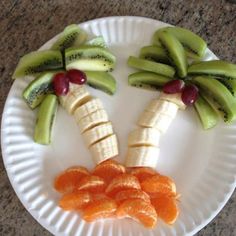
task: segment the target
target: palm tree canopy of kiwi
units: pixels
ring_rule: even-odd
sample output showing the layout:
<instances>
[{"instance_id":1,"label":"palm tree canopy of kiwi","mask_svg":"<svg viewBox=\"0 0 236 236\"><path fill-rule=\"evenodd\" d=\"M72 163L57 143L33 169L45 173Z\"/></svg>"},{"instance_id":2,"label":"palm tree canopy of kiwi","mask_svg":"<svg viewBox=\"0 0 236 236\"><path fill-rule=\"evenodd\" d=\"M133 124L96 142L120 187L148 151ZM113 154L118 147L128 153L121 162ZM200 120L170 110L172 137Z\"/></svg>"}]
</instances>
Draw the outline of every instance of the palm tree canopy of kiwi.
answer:
<instances>
[{"instance_id":1,"label":"palm tree canopy of kiwi","mask_svg":"<svg viewBox=\"0 0 236 236\"><path fill-rule=\"evenodd\" d=\"M193 105L199 117L204 129L209 129L215 126L218 122L221 116L226 123L232 123L236 118L236 65L227 61L219 60L203 61L207 48L206 42L200 37L194 33L186 29L178 27L164 27L156 31L152 38L152 44L141 48L140 53L138 57L130 56L128 59L128 65L139 70L139 71L129 75L128 80L129 85L142 88L162 90L167 93L180 93L180 99L187 105Z\"/></svg>"}]
</instances>

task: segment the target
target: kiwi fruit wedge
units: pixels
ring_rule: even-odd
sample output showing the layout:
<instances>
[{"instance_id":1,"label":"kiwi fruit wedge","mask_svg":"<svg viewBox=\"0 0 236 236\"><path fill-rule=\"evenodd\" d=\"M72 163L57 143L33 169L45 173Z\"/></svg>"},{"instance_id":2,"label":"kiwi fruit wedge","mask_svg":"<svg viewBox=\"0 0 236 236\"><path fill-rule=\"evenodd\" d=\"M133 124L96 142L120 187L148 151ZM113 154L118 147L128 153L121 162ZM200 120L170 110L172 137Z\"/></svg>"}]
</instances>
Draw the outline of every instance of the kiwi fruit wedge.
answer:
<instances>
[{"instance_id":1,"label":"kiwi fruit wedge","mask_svg":"<svg viewBox=\"0 0 236 236\"><path fill-rule=\"evenodd\" d=\"M219 79L219 83L220 82L225 85L234 97L236 97L236 80L234 79L228 79L222 78L224 79Z\"/></svg>"},{"instance_id":2,"label":"kiwi fruit wedge","mask_svg":"<svg viewBox=\"0 0 236 236\"><path fill-rule=\"evenodd\" d=\"M219 117L223 117L221 118L226 121L227 117L227 113L226 115L225 111L222 110L220 105L219 104L214 98L215 97L212 97L210 93L202 92L200 89L199 93L204 100L208 102L209 105L210 103L210 105L215 111L218 115Z\"/></svg>"},{"instance_id":3,"label":"kiwi fruit wedge","mask_svg":"<svg viewBox=\"0 0 236 236\"><path fill-rule=\"evenodd\" d=\"M54 92L53 90L52 83L53 78L56 73L60 72L62 71L57 71L53 72L46 72L42 73L38 76L27 86L23 92L23 97L28 105L32 109L36 108L42 101L47 94L50 94Z\"/></svg>"},{"instance_id":4,"label":"kiwi fruit wedge","mask_svg":"<svg viewBox=\"0 0 236 236\"><path fill-rule=\"evenodd\" d=\"M236 64L233 64L225 61L219 60L214 60L210 61L205 61L190 65L188 69L188 74L193 75L209 75L221 78L234 79L236 79Z\"/></svg>"},{"instance_id":5,"label":"kiwi fruit wedge","mask_svg":"<svg viewBox=\"0 0 236 236\"><path fill-rule=\"evenodd\" d=\"M202 125L203 129L207 130L208 129L212 128L218 124L219 118L218 114L214 108L200 95L199 94L198 98L194 104L194 107L198 115Z\"/></svg>"},{"instance_id":6,"label":"kiwi fruit wedge","mask_svg":"<svg viewBox=\"0 0 236 236\"><path fill-rule=\"evenodd\" d=\"M171 65L171 62L167 55L166 51L160 46L156 46L150 45L152 46L145 46L141 48L139 56L140 58L145 59L152 60L157 62L161 62L162 63Z\"/></svg>"},{"instance_id":7,"label":"kiwi fruit wedge","mask_svg":"<svg viewBox=\"0 0 236 236\"><path fill-rule=\"evenodd\" d=\"M24 76L35 75L36 75L42 72L49 71L53 71L59 69L63 69L63 62L62 55L60 51L46 50L44 51L37 51L27 54L21 58L12 77L14 79L19 78Z\"/></svg>"},{"instance_id":8,"label":"kiwi fruit wedge","mask_svg":"<svg viewBox=\"0 0 236 236\"><path fill-rule=\"evenodd\" d=\"M107 45L103 37L102 36L98 36L94 38L87 41L85 44L88 45L98 46L103 48L107 48Z\"/></svg>"},{"instance_id":9,"label":"kiwi fruit wedge","mask_svg":"<svg viewBox=\"0 0 236 236\"><path fill-rule=\"evenodd\" d=\"M74 69L94 71L112 71L114 68L116 60L115 56L108 50L104 48L98 46L88 45L83 45L77 48L69 48L65 50L65 59L66 69Z\"/></svg>"},{"instance_id":10,"label":"kiwi fruit wedge","mask_svg":"<svg viewBox=\"0 0 236 236\"><path fill-rule=\"evenodd\" d=\"M206 42L199 36L191 31L187 29L179 27L165 27L156 31L153 36L152 41L154 45L158 45L160 46L159 38L159 34L164 31L169 33L178 39L182 45L183 45L186 51L187 56L188 56L195 59L201 59L205 54L205 53L207 46Z\"/></svg>"},{"instance_id":11,"label":"kiwi fruit wedge","mask_svg":"<svg viewBox=\"0 0 236 236\"><path fill-rule=\"evenodd\" d=\"M44 98L39 108L38 115L37 113L37 118L34 133L34 138L35 142L40 144L47 145L51 143L52 129L55 118L58 105L57 96L52 94L49 94Z\"/></svg>"},{"instance_id":12,"label":"kiwi fruit wedge","mask_svg":"<svg viewBox=\"0 0 236 236\"><path fill-rule=\"evenodd\" d=\"M116 91L116 82L113 76L109 73L101 71L84 71L87 77L87 84L92 87L96 89L98 89L110 95L113 95Z\"/></svg>"},{"instance_id":13,"label":"kiwi fruit wedge","mask_svg":"<svg viewBox=\"0 0 236 236\"><path fill-rule=\"evenodd\" d=\"M175 73L175 69L172 67L168 65L151 61L149 60L139 58L132 56L131 55L128 59L128 64L129 66L140 70L152 72L168 77L173 77Z\"/></svg>"},{"instance_id":14,"label":"kiwi fruit wedge","mask_svg":"<svg viewBox=\"0 0 236 236\"><path fill-rule=\"evenodd\" d=\"M164 76L151 72L136 72L134 73L129 75L128 77L128 81L129 85L137 87L147 88L154 89L159 89L166 83L171 80L172 80L171 78Z\"/></svg>"},{"instance_id":15,"label":"kiwi fruit wedge","mask_svg":"<svg viewBox=\"0 0 236 236\"><path fill-rule=\"evenodd\" d=\"M206 94L209 96L213 97L215 101L221 107L217 109L219 109L224 112L224 120L226 123L230 123L236 119L236 100L227 88L220 82L216 79L209 77L200 76L192 78L192 82L196 84L200 89L201 94Z\"/></svg>"},{"instance_id":16,"label":"kiwi fruit wedge","mask_svg":"<svg viewBox=\"0 0 236 236\"><path fill-rule=\"evenodd\" d=\"M161 31L159 34L159 39L162 45L165 49L169 57L175 66L176 67L178 76L182 78L186 77L187 73L187 58L185 52L185 51L182 45L176 37L165 31Z\"/></svg>"},{"instance_id":17,"label":"kiwi fruit wedge","mask_svg":"<svg viewBox=\"0 0 236 236\"><path fill-rule=\"evenodd\" d=\"M78 46L86 42L87 38L87 35L85 31L75 24L70 24L72 25L67 26L64 30L60 35L58 39L52 46L51 49L54 50L59 50L63 52L65 49L74 46Z\"/></svg>"}]
</instances>

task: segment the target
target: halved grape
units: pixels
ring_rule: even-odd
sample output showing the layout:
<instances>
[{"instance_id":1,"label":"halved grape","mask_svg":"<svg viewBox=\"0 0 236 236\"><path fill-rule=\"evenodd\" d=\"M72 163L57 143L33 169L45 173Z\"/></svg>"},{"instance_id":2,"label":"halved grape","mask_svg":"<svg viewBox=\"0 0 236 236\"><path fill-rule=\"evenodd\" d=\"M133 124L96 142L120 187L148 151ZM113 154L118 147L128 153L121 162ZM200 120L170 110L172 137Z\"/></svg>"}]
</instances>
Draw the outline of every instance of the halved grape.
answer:
<instances>
[{"instance_id":1,"label":"halved grape","mask_svg":"<svg viewBox=\"0 0 236 236\"><path fill-rule=\"evenodd\" d=\"M190 105L194 104L198 97L198 93L199 91L197 87L198 86L192 85L188 85L186 86L185 86L182 92L181 98L185 105Z\"/></svg>"},{"instance_id":2,"label":"halved grape","mask_svg":"<svg viewBox=\"0 0 236 236\"><path fill-rule=\"evenodd\" d=\"M81 85L85 83L86 83L87 79L86 75L83 71L75 69L70 69L72 70L67 71L66 75L69 79L70 82L73 83Z\"/></svg>"},{"instance_id":3,"label":"halved grape","mask_svg":"<svg viewBox=\"0 0 236 236\"><path fill-rule=\"evenodd\" d=\"M169 94L173 94L178 93L182 91L185 85L184 81L182 80L180 80L176 79L178 80L173 80L166 83L163 87L163 92Z\"/></svg>"},{"instance_id":4,"label":"halved grape","mask_svg":"<svg viewBox=\"0 0 236 236\"><path fill-rule=\"evenodd\" d=\"M54 76L53 81L53 86L55 93L57 96L66 95L68 93L69 89L69 79L64 72L60 73L59 73Z\"/></svg>"}]
</instances>

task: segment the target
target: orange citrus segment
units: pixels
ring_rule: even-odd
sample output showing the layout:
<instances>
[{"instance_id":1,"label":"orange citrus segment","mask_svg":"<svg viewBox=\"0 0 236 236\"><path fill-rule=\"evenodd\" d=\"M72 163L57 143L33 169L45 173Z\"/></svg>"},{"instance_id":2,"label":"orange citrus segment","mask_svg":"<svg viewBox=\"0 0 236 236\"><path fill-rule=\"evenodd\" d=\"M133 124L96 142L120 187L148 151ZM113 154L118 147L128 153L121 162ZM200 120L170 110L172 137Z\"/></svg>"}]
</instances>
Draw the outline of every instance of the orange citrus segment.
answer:
<instances>
[{"instance_id":1,"label":"orange citrus segment","mask_svg":"<svg viewBox=\"0 0 236 236\"><path fill-rule=\"evenodd\" d=\"M120 203L128 199L141 199L146 202L150 203L150 198L148 194L143 191L139 189L127 189L129 190L124 190L119 192L115 195L115 199L117 203Z\"/></svg>"},{"instance_id":2,"label":"orange citrus segment","mask_svg":"<svg viewBox=\"0 0 236 236\"><path fill-rule=\"evenodd\" d=\"M142 182L146 179L158 174L155 170L149 167L136 167L138 168L133 168L130 173L131 174L137 177L140 182Z\"/></svg>"},{"instance_id":3,"label":"orange citrus segment","mask_svg":"<svg viewBox=\"0 0 236 236\"><path fill-rule=\"evenodd\" d=\"M154 206L158 216L159 217L166 223L169 224L173 224L176 220L178 216L179 212L179 210L177 206L175 198L170 197L163 194L161 194L157 197L152 199L151 201L153 206Z\"/></svg>"},{"instance_id":4,"label":"orange citrus segment","mask_svg":"<svg viewBox=\"0 0 236 236\"><path fill-rule=\"evenodd\" d=\"M84 220L89 222L102 218L106 218L115 216L115 214L117 207L116 202L112 199L108 199L108 198L106 199L102 199L91 202L83 211L83 218Z\"/></svg>"},{"instance_id":5,"label":"orange citrus segment","mask_svg":"<svg viewBox=\"0 0 236 236\"><path fill-rule=\"evenodd\" d=\"M91 195L87 192L84 192L76 191L74 192L68 193L62 196L62 197L59 202L59 205L62 209L67 210L77 210L81 209L87 205L88 203L92 201L92 199Z\"/></svg>"},{"instance_id":6,"label":"orange citrus segment","mask_svg":"<svg viewBox=\"0 0 236 236\"><path fill-rule=\"evenodd\" d=\"M92 200L95 201L105 199L110 199L105 193L101 192L102 193L92 193Z\"/></svg>"},{"instance_id":7,"label":"orange citrus segment","mask_svg":"<svg viewBox=\"0 0 236 236\"><path fill-rule=\"evenodd\" d=\"M147 179L142 182L141 183L142 190L148 193L148 194L159 193L170 194L176 195L176 187L174 182L173 181L173 180L166 176L159 175L155 175Z\"/></svg>"},{"instance_id":8,"label":"orange citrus segment","mask_svg":"<svg viewBox=\"0 0 236 236\"><path fill-rule=\"evenodd\" d=\"M124 166L118 163L117 161L113 160L108 160L104 162L103 162L95 167L94 172L93 170L93 175L99 176L100 177L104 179L106 183L108 183L115 177L123 173L125 173L126 170Z\"/></svg>"},{"instance_id":9,"label":"orange citrus segment","mask_svg":"<svg viewBox=\"0 0 236 236\"><path fill-rule=\"evenodd\" d=\"M117 216L120 217L130 217L142 223L145 227L150 228L156 227L155 226L157 222L157 215L155 209L150 203L146 202L141 199L130 199L125 201L118 207L117 212Z\"/></svg>"},{"instance_id":10,"label":"orange citrus segment","mask_svg":"<svg viewBox=\"0 0 236 236\"><path fill-rule=\"evenodd\" d=\"M135 176L128 174L121 174L113 179L107 187L105 191L106 194L110 196L114 196L120 191L130 189L139 189L141 188L138 180Z\"/></svg>"},{"instance_id":11,"label":"orange citrus segment","mask_svg":"<svg viewBox=\"0 0 236 236\"><path fill-rule=\"evenodd\" d=\"M66 193L71 192L78 187L78 184L81 179L82 178L88 175L89 175L89 173L87 169L83 167L79 166L75 167L73 167L66 170L61 174L57 176L54 182L54 187L58 192L62 193Z\"/></svg>"},{"instance_id":12,"label":"orange citrus segment","mask_svg":"<svg viewBox=\"0 0 236 236\"><path fill-rule=\"evenodd\" d=\"M97 176L91 175L87 176L83 177L78 184L78 190L82 190L91 192L96 193L103 192L105 189L105 185L106 187L105 181L101 178Z\"/></svg>"}]
</instances>

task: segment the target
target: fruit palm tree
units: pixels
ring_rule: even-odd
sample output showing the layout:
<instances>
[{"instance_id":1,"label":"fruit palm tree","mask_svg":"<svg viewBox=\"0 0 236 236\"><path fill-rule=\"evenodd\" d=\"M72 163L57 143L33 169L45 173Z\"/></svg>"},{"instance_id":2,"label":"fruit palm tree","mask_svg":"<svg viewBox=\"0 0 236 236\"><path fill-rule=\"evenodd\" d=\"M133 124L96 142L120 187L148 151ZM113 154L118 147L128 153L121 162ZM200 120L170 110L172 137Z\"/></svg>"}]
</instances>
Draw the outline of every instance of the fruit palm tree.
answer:
<instances>
[{"instance_id":1,"label":"fruit palm tree","mask_svg":"<svg viewBox=\"0 0 236 236\"><path fill-rule=\"evenodd\" d=\"M128 60L128 66L141 70L129 75L128 82L132 86L162 90L159 98L153 100L145 109L138 121L139 128L130 133L128 145L129 145L126 162L127 166L131 167L146 166L155 167L158 158L159 150L159 138L168 128L176 114L178 109L184 109L188 106L193 105L199 117L204 129L208 129L212 128L217 124L220 114L226 123L232 123L236 118L236 101L235 97L236 91L236 65L222 60L201 61L205 53L207 46L204 40L197 35L190 31L179 27L166 27L158 30L154 33L152 40L152 45L141 48L139 57L130 56Z\"/></svg>"}]
</instances>

